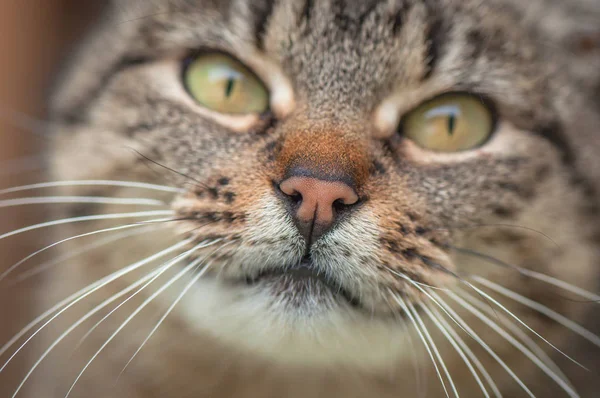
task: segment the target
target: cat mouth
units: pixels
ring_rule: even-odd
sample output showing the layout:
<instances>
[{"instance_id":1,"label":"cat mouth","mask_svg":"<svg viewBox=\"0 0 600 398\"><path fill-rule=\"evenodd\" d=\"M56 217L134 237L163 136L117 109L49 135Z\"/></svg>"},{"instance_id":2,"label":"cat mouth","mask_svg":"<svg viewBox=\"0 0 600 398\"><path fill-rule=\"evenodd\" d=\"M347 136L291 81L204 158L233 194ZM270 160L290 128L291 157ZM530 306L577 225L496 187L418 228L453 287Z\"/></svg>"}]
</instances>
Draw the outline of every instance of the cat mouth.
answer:
<instances>
[{"instance_id":1,"label":"cat mouth","mask_svg":"<svg viewBox=\"0 0 600 398\"><path fill-rule=\"evenodd\" d=\"M282 267L267 269L262 271L256 275L245 279L245 285L253 287L263 287L270 290L276 296L287 299L293 303L300 305L306 301L313 301L331 302L331 300L345 302L354 308L361 308L362 306L359 300L347 289L340 283L316 268L311 258L304 258L300 263L290 267Z\"/></svg>"}]
</instances>

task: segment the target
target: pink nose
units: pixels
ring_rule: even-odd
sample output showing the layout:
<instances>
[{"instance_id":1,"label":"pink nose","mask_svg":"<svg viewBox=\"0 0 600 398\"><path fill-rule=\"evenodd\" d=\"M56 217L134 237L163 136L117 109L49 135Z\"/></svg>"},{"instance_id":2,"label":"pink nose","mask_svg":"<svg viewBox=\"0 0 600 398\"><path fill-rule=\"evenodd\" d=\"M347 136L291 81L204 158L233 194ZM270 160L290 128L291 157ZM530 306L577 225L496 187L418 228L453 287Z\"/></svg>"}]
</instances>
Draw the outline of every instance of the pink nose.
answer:
<instances>
[{"instance_id":1,"label":"pink nose","mask_svg":"<svg viewBox=\"0 0 600 398\"><path fill-rule=\"evenodd\" d=\"M297 210L295 216L300 222L314 224L327 228L333 223L335 216L334 204L352 205L358 202L359 198L355 191L348 185L340 181L327 181L311 177L293 176L283 181L280 185L280 190L287 195L291 197L299 197L301 201Z\"/></svg>"}]
</instances>

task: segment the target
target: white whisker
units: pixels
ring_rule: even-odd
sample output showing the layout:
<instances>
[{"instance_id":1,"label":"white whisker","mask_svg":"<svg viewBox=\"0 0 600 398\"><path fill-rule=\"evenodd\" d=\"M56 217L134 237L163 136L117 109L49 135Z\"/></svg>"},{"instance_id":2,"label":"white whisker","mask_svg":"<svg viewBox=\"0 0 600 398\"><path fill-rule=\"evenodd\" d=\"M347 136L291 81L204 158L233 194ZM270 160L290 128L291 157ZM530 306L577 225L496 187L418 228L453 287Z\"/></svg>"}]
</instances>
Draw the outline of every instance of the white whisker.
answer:
<instances>
[{"instance_id":1,"label":"white whisker","mask_svg":"<svg viewBox=\"0 0 600 398\"><path fill-rule=\"evenodd\" d=\"M468 325L453 309L434 292L431 292L438 300L453 316L469 333L481 347L485 350L495 359L497 363L501 365L507 372L517 383L531 398L535 398L535 396L530 390L514 372L472 329Z\"/></svg>"},{"instance_id":2,"label":"white whisker","mask_svg":"<svg viewBox=\"0 0 600 398\"><path fill-rule=\"evenodd\" d=\"M444 326L446 329L460 346L481 373L497 398L502 398L502 395L496 384L491 376L477 357L465 342L449 323L444 319L440 312L438 312L434 307L429 309L434 312L438 319Z\"/></svg>"},{"instance_id":3,"label":"white whisker","mask_svg":"<svg viewBox=\"0 0 600 398\"><path fill-rule=\"evenodd\" d=\"M530 327L518 317L514 314L498 301L483 291L472 284L468 283L469 286L485 298L493 303L514 319L523 326L555 350L570 360L574 363L586 370L590 370L584 366L580 363L565 353L537 332ZM493 285L495 285L481 277L473 276L470 278L476 281L485 285L484 281L485 281ZM522 295L521 298L525 299Z\"/></svg>"},{"instance_id":4,"label":"white whisker","mask_svg":"<svg viewBox=\"0 0 600 398\"><path fill-rule=\"evenodd\" d=\"M421 327L421 328L430 344L432 349L446 376L456 397L458 398L459 396L456 388L450 373L446 366L444 361L437 347L426 326L422 320L418 312L411 302L408 302L409 309L413 312L413 315Z\"/></svg>"},{"instance_id":5,"label":"white whisker","mask_svg":"<svg viewBox=\"0 0 600 398\"><path fill-rule=\"evenodd\" d=\"M192 242L192 239L187 239L142 260L104 277L73 294L58 303L28 324L4 345L0 350L1 357L11 346L45 318L56 312L53 316L29 336L26 340L9 358L0 369L0 373L28 342L56 318L71 307L79 302L86 297L122 276L127 274L153 261L182 248Z\"/></svg>"},{"instance_id":6,"label":"white whisker","mask_svg":"<svg viewBox=\"0 0 600 398\"><path fill-rule=\"evenodd\" d=\"M19 283L65 261L78 256L87 252L103 246L126 238L143 234L157 232L167 225L161 225L157 226L151 225L140 225L139 229L111 235L104 239L100 239L85 245L81 245L76 249L68 252L51 260L36 266L30 270L21 272L10 281L9 286Z\"/></svg>"},{"instance_id":7,"label":"white whisker","mask_svg":"<svg viewBox=\"0 0 600 398\"><path fill-rule=\"evenodd\" d=\"M95 324L90 329L80 340L76 346L73 350L74 352L93 332L93 331L109 317L131 299L136 296L139 292L143 290L150 284L159 277L165 272L173 265L177 263L182 261L198 250L212 245L221 241L221 238L213 241L208 242L204 242L181 254L177 256L166 264L160 267L164 271L162 271L154 278L152 280L130 296L113 309Z\"/></svg>"},{"instance_id":8,"label":"white whisker","mask_svg":"<svg viewBox=\"0 0 600 398\"><path fill-rule=\"evenodd\" d=\"M39 365L56 346L74 330L98 312L120 297L128 293L142 284L142 286L102 318L100 322L96 323L92 329L93 330L119 308L151 284L163 274L175 265L191 255L200 248L210 246L218 241L214 241L210 243L202 243L183 253L178 255L173 259L163 264L156 269L133 284L107 299L98 305L72 325L53 342L30 369L13 394L13 398L17 395L31 375ZM91 332L90 330L80 342L78 346Z\"/></svg>"},{"instance_id":9,"label":"white whisker","mask_svg":"<svg viewBox=\"0 0 600 398\"><path fill-rule=\"evenodd\" d=\"M563 289L570 292L583 297L591 301L596 301L594 302L600 303L600 295L590 292L578 287L561 280L544 274L522 268L518 271L524 275L528 276Z\"/></svg>"},{"instance_id":10,"label":"white whisker","mask_svg":"<svg viewBox=\"0 0 600 398\"><path fill-rule=\"evenodd\" d=\"M138 218L160 216L171 216L175 214L173 211L167 210L159 210L157 211L134 212L128 213L122 213L98 215L85 216L62 219L37 224L11 231L0 236L0 240L26 232L43 228L66 224L72 223L92 221L131 218Z\"/></svg>"},{"instance_id":11,"label":"white whisker","mask_svg":"<svg viewBox=\"0 0 600 398\"><path fill-rule=\"evenodd\" d=\"M143 224L135 223L137 224L130 224L116 227L108 228L86 233L67 238L60 240L42 248L27 256L11 266L6 270L0 274L0 282L4 279L12 272L21 265L27 261L43 252L59 245L66 242L81 238L95 235L103 233L112 232L121 230L125 229L147 227ZM160 221L158 220L150 220L153 221Z\"/></svg>"},{"instance_id":12,"label":"white whisker","mask_svg":"<svg viewBox=\"0 0 600 398\"><path fill-rule=\"evenodd\" d=\"M119 374L115 383L116 384L126 369L154 334L156 331L188 291L204 274L210 267L210 262L202 269L198 273L188 284L163 315L142 343L123 368ZM220 246L219 248L211 253L211 256L213 253L234 242L230 242ZM216 243L221 240L217 240L210 244Z\"/></svg>"},{"instance_id":13,"label":"white whisker","mask_svg":"<svg viewBox=\"0 0 600 398\"><path fill-rule=\"evenodd\" d=\"M2 200L0 200L0 208L4 208L17 206L39 204L104 204L127 205L154 206L166 206L165 202L156 199L138 198L122 198L100 197L78 196L46 196L42 197L30 197Z\"/></svg>"},{"instance_id":14,"label":"white whisker","mask_svg":"<svg viewBox=\"0 0 600 398\"><path fill-rule=\"evenodd\" d=\"M481 253L466 249L458 248L453 249L481 258L485 261L499 265L506 268L512 269L524 275L541 281L560 288L595 302L600 303L600 295L593 293L554 277L511 264L491 256Z\"/></svg>"},{"instance_id":15,"label":"white whisker","mask_svg":"<svg viewBox=\"0 0 600 398\"><path fill-rule=\"evenodd\" d=\"M423 286L423 287L435 290L439 290L443 291L447 289L439 287L438 287L415 281L411 279L407 276L386 266L383 266L390 272L409 281L412 284L416 286Z\"/></svg>"},{"instance_id":16,"label":"white whisker","mask_svg":"<svg viewBox=\"0 0 600 398\"><path fill-rule=\"evenodd\" d=\"M441 373L439 369L438 365L426 339L425 338L415 319L404 300L390 290L391 297L402 307L404 312L410 319L422 342L425 347L432 362L439 379L444 391L447 398L449 398L449 394L446 387Z\"/></svg>"},{"instance_id":17,"label":"white whisker","mask_svg":"<svg viewBox=\"0 0 600 398\"><path fill-rule=\"evenodd\" d=\"M163 315L145 339L132 356L128 361L117 377L117 382L121 376L137 355L154 334L156 331L181 300L183 297L189 290L203 275L208 269L210 265L210 262L200 271L197 274L184 288L175 300Z\"/></svg>"},{"instance_id":18,"label":"white whisker","mask_svg":"<svg viewBox=\"0 0 600 398\"><path fill-rule=\"evenodd\" d=\"M558 366L533 339L522 330L514 323L504 315L494 312L490 306L485 304L471 295L464 291L461 291L461 296L471 304L478 308L480 310L487 313L488 316L496 317L504 326L525 344L530 350L550 367L557 374L573 387L567 377Z\"/></svg>"},{"instance_id":19,"label":"white whisker","mask_svg":"<svg viewBox=\"0 0 600 398\"><path fill-rule=\"evenodd\" d=\"M27 373L13 394L13 398L17 395L31 375L52 350L65 338L74 330L98 312L122 296L133 290L150 279L153 280L159 273L165 269L164 265L149 274L139 280L135 283L122 290L116 294L105 300L94 308L73 324L54 341L44 352Z\"/></svg>"},{"instance_id":20,"label":"white whisker","mask_svg":"<svg viewBox=\"0 0 600 398\"><path fill-rule=\"evenodd\" d=\"M90 365L103 350L130 321L152 301L187 273L200 264L203 260L203 257L194 261L184 268L148 298L124 321L96 352L82 369L67 392L64 398L68 398L70 394L81 377Z\"/></svg>"},{"instance_id":21,"label":"white whisker","mask_svg":"<svg viewBox=\"0 0 600 398\"><path fill-rule=\"evenodd\" d=\"M424 304L422 304L421 307L431 320L445 337L459 355L463 361L467 366L469 370L475 379L480 388L484 395L488 398L490 397L478 374L473 367L470 361L466 356L464 352L454 339L449 332L428 307Z\"/></svg>"},{"instance_id":22,"label":"white whisker","mask_svg":"<svg viewBox=\"0 0 600 398\"><path fill-rule=\"evenodd\" d=\"M505 296L541 313L579 335L593 344L600 347L600 337L573 321L553 310L528 298L507 289L499 285L480 277L473 277L472 279Z\"/></svg>"},{"instance_id":23,"label":"white whisker","mask_svg":"<svg viewBox=\"0 0 600 398\"><path fill-rule=\"evenodd\" d=\"M404 335L407 336L408 342L408 347L411 353L411 360L413 367L415 370L416 381L417 387L417 393L419 397L423 397L424 395L423 387L421 377L421 367L420 367L417 359L417 355L413 338L407 323L403 322L401 323L404 328Z\"/></svg>"},{"instance_id":24,"label":"white whisker","mask_svg":"<svg viewBox=\"0 0 600 398\"><path fill-rule=\"evenodd\" d=\"M562 378L557 375L544 363L527 348L514 338L485 315L464 300L456 294L452 292L446 292L447 295L456 302L495 331L502 337L526 356L541 370L545 373L561 387L570 397L575 398L579 397L578 393L571 388Z\"/></svg>"},{"instance_id":25,"label":"white whisker","mask_svg":"<svg viewBox=\"0 0 600 398\"><path fill-rule=\"evenodd\" d=\"M441 310L445 312L448 317L459 327L468 334L468 332L461 327L461 325L456 322L448 312L446 312L445 308L438 303L436 299L425 290L421 285L423 285L431 289L444 291L448 289L441 288L437 288L433 287L413 281L412 279L405 275L401 273L395 271L388 268L390 272L406 280L420 291L436 304Z\"/></svg>"},{"instance_id":26,"label":"white whisker","mask_svg":"<svg viewBox=\"0 0 600 398\"><path fill-rule=\"evenodd\" d=\"M511 317L551 347L558 352L574 363L586 370L588 369L580 363L557 347L520 319L503 305L495 299L483 291L472 284L467 282L465 282L467 285L487 300L491 302L501 309ZM471 279L475 280L484 279L475 276L471 276Z\"/></svg>"},{"instance_id":27,"label":"white whisker","mask_svg":"<svg viewBox=\"0 0 600 398\"><path fill-rule=\"evenodd\" d=\"M179 193L186 192L182 189L161 185L137 182L129 181L96 180L75 180L73 181L60 181L41 183L32 184L9 188L8 189L0 190L0 195L11 193L44 188L63 187L86 186L100 186L121 187L146 189L158 191Z\"/></svg>"}]
</instances>

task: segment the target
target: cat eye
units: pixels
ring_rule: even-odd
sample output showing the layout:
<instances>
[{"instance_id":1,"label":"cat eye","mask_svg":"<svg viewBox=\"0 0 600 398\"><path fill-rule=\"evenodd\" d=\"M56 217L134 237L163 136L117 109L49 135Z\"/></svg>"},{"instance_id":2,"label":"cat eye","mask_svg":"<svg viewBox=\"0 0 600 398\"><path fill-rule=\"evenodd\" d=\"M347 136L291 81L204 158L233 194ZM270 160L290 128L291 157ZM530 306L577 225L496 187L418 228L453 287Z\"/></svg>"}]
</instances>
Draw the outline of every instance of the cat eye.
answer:
<instances>
[{"instance_id":1,"label":"cat eye","mask_svg":"<svg viewBox=\"0 0 600 398\"><path fill-rule=\"evenodd\" d=\"M491 107L479 97L464 93L451 93L439 96L420 105L404 117L401 126L403 135L422 147L431 150L441 152L457 152L472 149L482 145L492 134L494 127L494 117Z\"/></svg>"},{"instance_id":2,"label":"cat eye","mask_svg":"<svg viewBox=\"0 0 600 398\"><path fill-rule=\"evenodd\" d=\"M219 53L209 53L200 55L190 61L184 70L183 75L184 84L190 94L199 104L213 111L229 114L242 114L263 113L269 109L269 94L267 89L257 76L241 63L230 56Z\"/></svg>"}]
</instances>

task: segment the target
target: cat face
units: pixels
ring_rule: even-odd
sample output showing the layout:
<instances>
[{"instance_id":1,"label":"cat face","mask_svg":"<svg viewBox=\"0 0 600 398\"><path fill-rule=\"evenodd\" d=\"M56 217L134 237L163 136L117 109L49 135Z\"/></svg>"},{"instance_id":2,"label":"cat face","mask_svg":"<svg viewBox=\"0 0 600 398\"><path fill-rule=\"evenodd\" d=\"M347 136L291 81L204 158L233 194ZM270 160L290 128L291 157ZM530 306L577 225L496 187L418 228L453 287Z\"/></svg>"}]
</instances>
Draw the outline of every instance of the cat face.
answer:
<instances>
[{"instance_id":1,"label":"cat face","mask_svg":"<svg viewBox=\"0 0 600 398\"><path fill-rule=\"evenodd\" d=\"M56 125L51 167L56 179L132 180L158 183L177 189L167 200L175 220L162 233L126 249L150 254L175 235L190 250L178 266L190 284L170 316L201 333L209 332L230 345L282 361L298 363L348 363L369 367L396 362L405 355L404 328L455 308L469 317L463 293L477 298L505 288L541 303L547 286L523 277L523 272L536 271L588 288L596 275L595 214L590 210L600 169L591 153L598 148L598 117L584 90L572 90L569 70L556 68L529 28L520 24L517 8L471 1L196 1L128 2L114 9L76 57L53 106ZM555 305L573 314L567 301ZM83 269L82 278L96 271ZM107 268L124 266L113 261Z\"/></svg>"}]
</instances>

